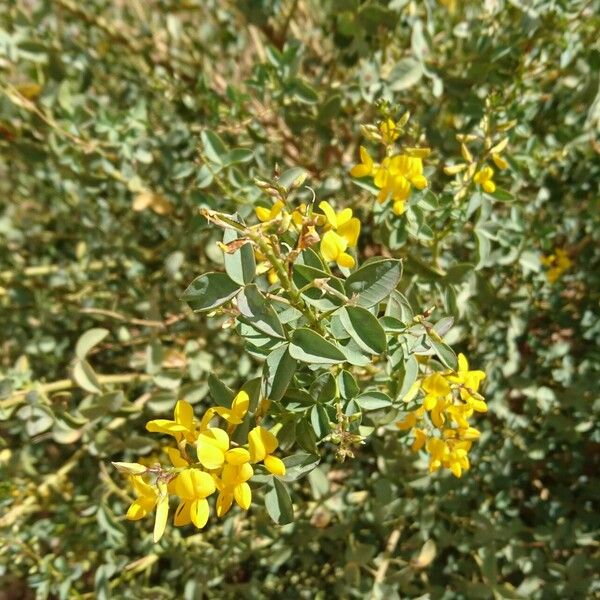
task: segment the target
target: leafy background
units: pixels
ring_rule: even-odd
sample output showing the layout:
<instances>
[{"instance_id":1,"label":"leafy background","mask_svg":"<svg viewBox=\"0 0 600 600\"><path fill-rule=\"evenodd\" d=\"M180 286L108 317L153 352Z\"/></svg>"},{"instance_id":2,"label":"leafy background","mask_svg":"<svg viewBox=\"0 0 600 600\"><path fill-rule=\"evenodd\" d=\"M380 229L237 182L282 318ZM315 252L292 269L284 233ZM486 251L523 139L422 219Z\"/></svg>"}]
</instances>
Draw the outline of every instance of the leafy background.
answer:
<instances>
[{"instance_id":1,"label":"leafy background","mask_svg":"<svg viewBox=\"0 0 600 600\"><path fill-rule=\"evenodd\" d=\"M600 219L598 209L600 97L597 3L584 0L389 1L358 0L148 1L3 0L0 4L0 290L2 321L0 372L0 509L0 598L326 598L583 598L598 595L598 506L600 331ZM427 475L424 461L408 452L406 440L392 427L372 438L353 460L339 464L325 447L321 466L293 484L296 521L281 528L272 524L261 504L196 533L171 529L158 546L151 545L149 524L123 521L128 496L118 475L106 468L109 461L142 454L150 460L159 447L144 432L144 421L170 413L176 399L184 396L199 408L210 396L211 372L235 388L259 371L237 334L189 311L179 299L187 284L202 271L220 268L219 233L198 215L200 206L249 214L261 194L251 176L270 177L276 166L304 168L318 197L353 206L364 222L359 251L366 257L386 250L404 259L403 289L417 306L437 306L456 318L451 341L489 374L485 391L491 411L477 423L484 433L473 452L473 468L460 480L441 474ZM425 213L426 228L412 229L374 206L371 195L348 178L361 141L360 123L376 120L381 99L412 113L409 138L426 141L435 151L427 161L432 190L441 201ZM485 113L516 122L506 154L511 167L498 178L513 199L468 215L467 202L451 209L449 179L441 170L448 160L461 160L455 134L472 131ZM93 326L111 332L86 354L93 372L73 372L77 339ZM574 264L555 284L549 284L540 257L566 247ZM431 241L449 226L436 256L443 275L434 266ZM217 133L227 147L216 146L207 129Z\"/></svg>"}]
</instances>

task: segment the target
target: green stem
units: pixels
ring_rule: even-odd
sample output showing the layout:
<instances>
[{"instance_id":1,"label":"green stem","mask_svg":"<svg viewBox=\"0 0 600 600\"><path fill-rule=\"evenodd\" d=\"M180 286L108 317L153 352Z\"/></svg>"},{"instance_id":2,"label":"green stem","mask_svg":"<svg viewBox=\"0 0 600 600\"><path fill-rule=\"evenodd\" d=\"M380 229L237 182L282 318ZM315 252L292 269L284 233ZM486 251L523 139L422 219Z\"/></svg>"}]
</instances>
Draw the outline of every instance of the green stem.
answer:
<instances>
[{"instance_id":1,"label":"green stem","mask_svg":"<svg viewBox=\"0 0 600 600\"><path fill-rule=\"evenodd\" d=\"M257 245L262 253L269 261L275 270L283 287L290 297L290 303L304 315L311 324L319 333L323 334L324 330L318 317L312 308L305 303L301 296L300 292L291 279L283 263L275 254L272 248L267 242L262 235L251 232L249 236Z\"/></svg>"},{"instance_id":2,"label":"green stem","mask_svg":"<svg viewBox=\"0 0 600 600\"><path fill-rule=\"evenodd\" d=\"M33 385L30 389L20 390L4 401L0 402L0 409L6 409L23 403L27 394L31 391L36 391L42 394L69 390L78 386L72 379L62 379L50 383L39 385ZM100 385L109 385L114 384L129 383L133 381L146 381L152 378L150 375L139 373L125 373L127 374L109 375L98 375L97 378Z\"/></svg>"}]
</instances>

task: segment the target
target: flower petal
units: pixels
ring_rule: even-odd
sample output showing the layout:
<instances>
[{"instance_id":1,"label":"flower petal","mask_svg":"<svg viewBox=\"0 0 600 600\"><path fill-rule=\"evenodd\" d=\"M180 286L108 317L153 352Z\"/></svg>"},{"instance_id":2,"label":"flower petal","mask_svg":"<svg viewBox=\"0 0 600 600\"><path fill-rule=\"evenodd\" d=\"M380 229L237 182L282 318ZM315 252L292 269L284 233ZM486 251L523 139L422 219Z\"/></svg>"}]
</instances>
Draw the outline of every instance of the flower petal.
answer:
<instances>
[{"instance_id":1,"label":"flower petal","mask_svg":"<svg viewBox=\"0 0 600 600\"><path fill-rule=\"evenodd\" d=\"M239 447L228 450L225 454L225 459L229 464L237 466L241 465L250 461L250 453L244 448Z\"/></svg>"},{"instance_id":2,"label":"flower petal","mask_svg":"<svg viewBox=\"0 0 600 600\"><path fill-rule=\"evenodd\" d=\"M132 521L141 519L151 512L154 507L155 502L146 497L147 498L139 498L134 501L130 506L127 512L126 516L127 520L132 520Z\"/></svg>"},{"instance_id":3,"label":"flower petal","mask_svg":"<svg viewBox=\"0 0 600 600\"><path fill-rule=\"evenodd\" d=\"M157 505L154 529L153 534L153 540L155 544L160 540L165 530L169 508L169 498L165 488L160 497Z\"/></svg>"},{"instance_id":4,"label":"flower petal","mask_svg":"<svg viewBox=\"0 0 600 600\"><path fill-rule=\"evenodd\" d=\"M195 500L191 503L190 510L190 514L192 523L199 529L203 528L206 524L208 520L209 514L209 508L208 501L204 498L202 499Z\"/></svg>"},{"instance_id":5,"label":"flower petal","mask_svg":"<svg viewBox=\"0 0 600 600\"><path fill-rule=\"evenodd\" d=\"M216 512L218 517L222 517L230 510L233 500L233 492L229 487L220 492L217 498L216 505Z\"/></svg>"},{"instance_id":6,"label":"flower petal","mask_svg":"<svg viewBox=\"0 0 600 600\"><path fill-rule=\"evenodd\" d=\"M338 227L337 233L344 238L347 242L349 247L353 247L356 246L360 232L360 220L354 217L346 221Z\"/></svg>"},{"instance_id":7,"label":"flower petal","mask_svg":"<svg viewBox=\"0 0 600 600\"><path fill-rule=\"evenodd\" d=\"M274 435L265 429L259 426L257 426L248 433L249 450L251 461L255 463L263 460L266 455L271 453L276 449L278 444L277 439Z\"/></svg>"},{"instance_id":8,"label":"flower petal","mask_svg":"<svg viewBox=\"0 0 600 600\"><path fill-rule=\"evenodd\" d=\"M321 201L319 204L319 208L323 211L329 225L335 229L338 225L337 218L336 214L333 208L329 203L325 201Z\"/></svg>"},{"instance_id":9,"label":"flower petal","mask_svg":"<svg viewBox=\"0 0 600 600\"><path fill-rule=\"evenodd\" d=\"M216 469L221 467L225 460L225 453L218 447L209 443L202 443L199 441L197 445L197 452L198 460L206 469Z\"/></svg>"},{"instance_id":10,"label":"flower petal","mask_svg":"<svg viewBox=\"0 0 600 600\"><path fill-rule=\"evenodd\" d=\"M275 475L280 476L284 476L286 471L285 465L282 460L275 456L271 455L267 455L264 459L264 464L268 471Z\"/></svg>"},{"instance_id":11,"label":"flower petal","mask_svg":"<svg viewBox=\"0 0 600 600\"><path fill-rule=\"evenodd\" d=\"M340 267L349 268L353 268L356 264L354 259L349 253L343 252L337 257L337 263Z\"/></svg>"},{"instance_id":12,"label":"flower petal","mask_svg":"<svg viewBox=\"0 0 600 600\"><path fill-rule=\"evenodd\" d=\"M176 403L174 414L175 420L177 424L182 425L188 430L193 430L194 426L193 408L189 403L184 400L181 400Z\"/></svg>"},{"instance_id":13,"label":"flower petal","mask_svg":"<svg viewBox=\"0 0 600 600\"><path fill-rule=\"evenodd\" d=\"M174 521L174 526L183 526L188 525L191 521L191 516L190 511L191 505L191 501L182 500L178 506L175 512Z\"/></svg>"},{"instance_id":14,"label":"flower petal","mask_svg":"<svg viewBox=\"0 0 600 600\"><path fill-rule=\"evenodd\" d=\"M239 484L235 486L234 491L234 497L237 503L242 509L247 510L250 506L252 498L251 488L250 488L249 484L244 482Z\"/></svg>"}]
</instances>

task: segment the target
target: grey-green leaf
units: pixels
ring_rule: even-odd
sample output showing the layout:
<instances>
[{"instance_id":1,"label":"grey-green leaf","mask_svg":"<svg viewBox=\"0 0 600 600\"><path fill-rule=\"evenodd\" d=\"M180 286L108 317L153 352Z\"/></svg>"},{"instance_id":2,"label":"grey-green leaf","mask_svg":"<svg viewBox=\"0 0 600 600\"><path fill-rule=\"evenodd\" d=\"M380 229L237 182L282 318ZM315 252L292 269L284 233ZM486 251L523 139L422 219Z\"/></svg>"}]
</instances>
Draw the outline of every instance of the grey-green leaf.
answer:
<instances>
[{"instance_id":1,"label":"grey-green leaf","mask_svg":"<svg viewBox=\"0 0 600 600\"><path fill-rule=\"evenodd\" d=\"M76 344L75 353L80 360L84 360L89 351L103 340L110 332L104 328L92 328L81 335Z\"/></svg>"},{"instance_id":2,"label":"grey-green leaf","mask_svg":"<svg viewBox=\"0 0 600 600\"><path fill-rule=\"evenodd\" d=\"M94 394L101 394L102 391L96 375L91 366L86 360L77 360L72 371L72 377L76 384L87 392Z\"/></svg>"},{"instance_id":3,"label":"grey-green leaf","mask_svg":"<svg viewBox=\"0 0 600 600\"><path fill-rule=\"evenodd\" d=\"M222 139L214 132L208 129L201 132L201 138L205 155L211 161L220 165L223 164L223 160L227 152L227 148Z\"/></svg>"},{"instance_id":4,"label":"grey-green leaf","mask_svg":"<svg viewBox=\"0 0 600 600\"><path fill-rule=\"evenodd\" d=\"M336 346L315 332L307 328L300 328L293 332L290 348L290 355L297 360L311 364L331 364L344 362L346 358L343 352Z\"/></svg>"},{"instance_id":5,"label":"grey-green leaf","mask_svg":"<svg viewBox=\"0 0 600 600\"><path fill-rule=\"evenodd\" d=\"M220 306L228 301L239 291L240 287L226 273L213 273L204 274L195 279L188 287L182 295L182 300L186 301L193 310L199 312L212 310Z\"/></svg>"},{"instance_id":6,"label":"grey-green leaf","mask_svg":"<svg viewBox=\"0 0 600 600\"><path fill-rule=\"evenodd\" d=\"M256 264L253 249L251 243L245 243L232 253L224 252L224 263L226 272L232 280L240 285L244 285L252 282L255 276L256 270ZM226 229L223 238L223 243L228 244L240 238L236 230Z\"/></svg>"},{"instance_id":7,"label":"grey-green leaf","mask_svg":"<svg viewBox=\"0 0 600 600\"><path fill-rule=\"evenodd\" d=\"M402 264L400 260L392 259L382 259L380 260L374 260L366 264L350 275L345 282L346 294L350 297L355 296L355 303L365 308L370 308L388 297L398 284L402 274Z\"/></svg>"},{"instance_id":8,"label":"grey-green leaf","mask_svg":"<svg viewBox=\"0 0 600 600\"><path fill-rule=\"evenodd\" d=\"M273 486L269 492L265 495L265 506L269 515L274 522L280 525L288 524L293 521L294 515L292 502L288 491L285 485L275 477L273 480Z\"/></svg>"},{"instance_id":9,"label":"grey-green leaf","mask_svg":"<svg viewBox=\"0 0 600 600\"><path fill-rule=\"evenodd\" d=\"M444 366L453 370L457 370L458 366L457 358L452 348L443 342L434 340L430 338L430 342L431 342L436 353L436 354Z\"/></svg>"},{"instance_id":10,"label":"grey-green leaf","mask_svg":"<svg viewBox=\"0 0 600 600\"><path fill-rule=\"evenodd\" d=\"M245 287L238 296L237 301L238 308L240 312L248 321L255 328L272 337L281 338L285 338L285 333L276 312L256 286L253 284Z\"/></svg>"},{"instance_id":11,"label":"grey-green leaf","mask_svg":"<svg viewBox=\"0 0 600 600\"><path fill-rule=\"evenodd\" d=\"M376 391L367 391L354 398L354 400L363 410L377 410L386 408L392 405L392 399L384 393Z\"/></svg>"},{"instance_id":12,"label":"grey-green leaf","mask_svg":"<svg viewBox=\"0 0 600 600\"><path fill-rule=\"evenodd\" d=\"M337 312L343 325L346 330L358 345L363 349L373 354L380 354L386 351L387 345L385 332L377 319L374 315L364 308L356 306L347 306Z\"/></svg>"},{"instance_id":13,"label":"grey-green leaf","mask_svg":"<svg viewBox=\"0 0 600 600\"><path fill-rule=\"evenodd\" d=\"M297 361L291 357L288 344L274 350L267 358L263 366L262 379L261 395L266 398L277 401L281 399L287 390L296 369Z\"/></svg>"}]
</instances>

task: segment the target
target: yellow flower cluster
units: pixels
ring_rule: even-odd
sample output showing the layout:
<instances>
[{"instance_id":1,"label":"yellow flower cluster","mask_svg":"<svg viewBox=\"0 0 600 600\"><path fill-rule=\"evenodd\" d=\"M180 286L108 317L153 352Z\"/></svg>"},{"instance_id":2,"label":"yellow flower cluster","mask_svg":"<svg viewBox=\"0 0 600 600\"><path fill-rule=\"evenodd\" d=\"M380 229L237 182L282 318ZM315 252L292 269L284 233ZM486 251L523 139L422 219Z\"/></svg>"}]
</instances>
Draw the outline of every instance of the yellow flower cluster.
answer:
<instances>
[{"instance_id":1,"label":"yellow flower cluster","mask_svg":"<svg viewBox=\"0 0 600 600\"><path fill-rule=\"evenodd\" d=\"M479 167L467 145L468 142L476 140L477 136L467 135L456 136L461 143L461 153L465 162L444 167L444 172L448 175L452 176L465 171L463 178L463 183L468 183L471 179L477 184L486 192L492 194L496 189L496 185L493 180L494 170L492 167L485 163ZM487 154L498 169L502 170L508 168L508 162L501 154L505 149L508 143L508 138L504 138L503 140L491 148Z\"/></svg>"},{"instance_id":2,"label":"yellow flower cluster","mask_svg":"<svg viewBox=\"0 0 600 600\"><path fill-rule=\"evenodd\" d=\"M274 475L285 476L285 464L273 454L278 446L277 437L261 426L254 427L248 434L247 444L243 446L233 443L230 437L237 425L241 424L248 410L249 398L245 391L240 391L233 400L231 407L210 407L199 421L195 419L191 405L183 400L177 402L173 420L161 419L149 421L146 427L148 431L174 436L178 448L167 447L166 451L174 468L167 469L157 466L148 468L138 463L114 463L119 470L129 475L137 499L128 508L127 519L136 520L143 518L156 508L154 535L155 543L161 538L165 530L169 509L169 495L176 495L180 500L174 516L174 526L183 526L192 523L198 528L203 528L207 523L210 511L208 497L218 491L215 507L216 515L220 518L229 511L234 501L244 510L250 508L252 493L248 482L254 474L253 464L263 463L265 468ZM214 418L219 418L227 422L227 430L212 425ZM155 475L155 485L148 484L143 477ZM188 446L195 447L196 460L191 458Z\"/></svg>"},{"instance_id":3,"label":"yellow flower cluster","mask_svg":"<svg viewBox=\"0 0 600 600\"><path fill-rule=\"evenodd\" d=\"M412 187L422 191L429 183L423 174L423 164L422 159L429 155L429 148L404 148L403 153L387 155L380 164L375 163L365 147L360 146L360 153L361 162L353 167L349 173L354 177L365 177L372 176L374 184L380 190L377 196L378 202L383 203L391 199L394 214L401 215L406 211L406 202L410 194ZM399 129L390 118L379 125L379 138L389 149L399 135Z\"/></svg>"},{"instance_id":4,"label":"yellow flower cluster","mask_svg":"<svg viewBox=\"0 0 600 600\"><path fill-rule=\"evenodd\" d=\"M255 212L258 219L263 223L268 223L280 219L283 225L284 232L285 230L286 232L293 223L297 227L301 227L303 218L306 213L306 205L302 203L300 206L290 213L286 210L286 206L284 200L278 200L269 208L259 206L255 208Z\"/></svg>"},{"instance_id":5,"label":"yellow flower cluster","mask_svg":"<svg viewBox=\"0 0 600 600\"><path fill-rule=\"evenodd\" d=\"M326 221L325 225L326 231L322 237L320 245L321 256L328 262L335 262L341 267L351 268L355 266L355 259L345 250L356 246L360 232L360 221L353 214L352 209L346 208L336 213L332 206L324 200L319 205L325 216Z\"/></svg>"},{"instance_id":6,"label":"yellow flower cluster","mask_svg":"<svg viewBox=\"0 0 600 600\"><path fill-rule=\"evenodd\" d=\"M573 264L573 263L568 254L564 249L556 248L554 254L542 257L541 261L544 266L549 267L546 275L549 283L552 284L556 282Z\"/></svg>"},{"instance_id":7,"label":"yellow flower cluster","mask_svg":"<svg viewBox=\"0 0 600 600\"><path fill-rule=\"evenodd\" d=\"M404 400L410 401L417 397L420 393L424 394L419 407L408 413L404 420L396 424L400 430L410 430L415 437L411 448L416 453L424 447L430 456L429 471L433 472L442 467L448 468L457 478L470 467L468 455L472 442L480 437L480 432L469 425L469 418L476 412L487 412L487 405L478 391L481 382L485 377L485 372L477 370L470 371L467 359L462 353L458 355L458 371L435 372L416 382L409 391Z\"/></svg>"},{"instance_id":8,"label":"yellow flower cluster","mask_svg":"<svg viewBox=\"0 0 600 600\"><path fill-rule=\"evenodd\" d=\"M329 263L336 262L340 267L351 268L355 266L355 259L347 250L356 246L360 232L360 221L354 216L351 208L346 208L337 212L327 201L320 201L319 206L323 214L310 214L304 203L290 213L286 209L284 201L278 200L273 205L271 209L260 207L255 208L257 217L261 223L270 223L276 221L281 221L280 230L288 231L293 226L299 231L305 231L304 242L309 245L319 240L315 225L323 226L325 231L320 239L320 252L324 260ZM277 276L272 267L261 253L257 251L256 256L259 263L258 272L262 273L266 272L270 283L277 282Z\"/></svg>"}]
</instances>

